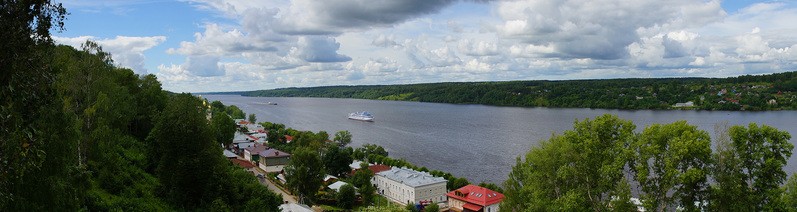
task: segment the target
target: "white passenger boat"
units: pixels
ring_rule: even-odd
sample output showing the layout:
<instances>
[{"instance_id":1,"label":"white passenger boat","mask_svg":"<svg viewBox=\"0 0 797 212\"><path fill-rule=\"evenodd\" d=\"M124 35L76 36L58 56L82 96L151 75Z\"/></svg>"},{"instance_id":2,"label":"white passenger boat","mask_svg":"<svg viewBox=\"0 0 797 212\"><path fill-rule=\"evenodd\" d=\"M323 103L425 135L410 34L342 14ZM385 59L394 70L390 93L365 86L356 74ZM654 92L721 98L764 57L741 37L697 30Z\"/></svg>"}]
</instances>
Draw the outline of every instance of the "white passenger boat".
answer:
<instances>
[{"instance_id":1,"label":"white passenger boat","mask_svg":"<svg viewBox=\"0 0 797 212\"><path fill-rule=\"evenodd\" d=\"M372 122L374 118L371 114L366 111L361 111L363 112L358 112L350 113L348 117L350 119L355 120Z\"/></svg>"}]
</instances>

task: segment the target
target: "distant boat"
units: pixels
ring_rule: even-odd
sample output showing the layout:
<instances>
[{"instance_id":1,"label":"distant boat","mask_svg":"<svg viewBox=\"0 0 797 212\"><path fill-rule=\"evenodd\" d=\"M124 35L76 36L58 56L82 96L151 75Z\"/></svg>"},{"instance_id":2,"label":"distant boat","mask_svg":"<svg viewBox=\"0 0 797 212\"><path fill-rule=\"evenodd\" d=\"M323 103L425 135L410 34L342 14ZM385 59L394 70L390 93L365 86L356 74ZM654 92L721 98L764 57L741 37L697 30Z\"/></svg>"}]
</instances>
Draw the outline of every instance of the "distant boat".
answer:
<instances>
[{"instance_id":1,"label":"distant boat","mask_svg":"<svg viewBox=\"0 0 797 212\"><path fill-rule=\"evenodd\" d=\"M348 117L349 119L363 121L372 122L374 118L371 114L366 111L361 111L363 112L358 112L350 113Z\"/></svg>"},{"instance_id":2,"label":"distant boat","mask_svg":"<svg viewBox=\"0 0 797 212\"><path fill-rule=\"evenodd\" d=\"M277 105L277 103L273 102L268 102L267 105Z\"/></svg>"}]
</instances>

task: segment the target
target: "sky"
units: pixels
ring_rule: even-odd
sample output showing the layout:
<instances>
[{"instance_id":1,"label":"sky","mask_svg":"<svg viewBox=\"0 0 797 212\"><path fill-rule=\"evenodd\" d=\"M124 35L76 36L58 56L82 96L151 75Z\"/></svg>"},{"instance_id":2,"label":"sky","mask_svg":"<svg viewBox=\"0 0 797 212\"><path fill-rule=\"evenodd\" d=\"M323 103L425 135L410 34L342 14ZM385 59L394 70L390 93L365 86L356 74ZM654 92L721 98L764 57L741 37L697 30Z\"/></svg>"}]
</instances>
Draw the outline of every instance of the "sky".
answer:
<instances>
[{"instance_id":1,"label":"sky","mask_svg":"<svg viewBox=\"0 0 797 212\"><path fill-rule=\"evenodd\" d=\"M164 89L175 92L246 91L264 89L338 85L406 84L436 82L681 77L725 77L797 71L797 1L713 0L369 0L191 0L175 1L151 0L55 0L64 5L69 13L64 31L54 33L55 42L79 48L87 40L95 41L113 55L114 62L139 74L155 74L162 83Z\"/></svg>"}]
</instances>

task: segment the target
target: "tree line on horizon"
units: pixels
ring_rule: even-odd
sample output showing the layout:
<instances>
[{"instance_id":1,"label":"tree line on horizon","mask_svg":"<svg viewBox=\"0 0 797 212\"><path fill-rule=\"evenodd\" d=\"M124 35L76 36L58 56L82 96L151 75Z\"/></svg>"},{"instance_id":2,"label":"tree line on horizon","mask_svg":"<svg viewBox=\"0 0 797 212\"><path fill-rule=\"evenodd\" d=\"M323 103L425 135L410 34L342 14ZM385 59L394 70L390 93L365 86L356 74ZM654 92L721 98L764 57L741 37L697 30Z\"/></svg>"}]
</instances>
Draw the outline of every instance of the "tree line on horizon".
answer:
<instances>
[{"instance_id":1,"label":"tree line on horizon","mask_svg":"<svg viewBox=\"0 0 797 212\"><path fill-rule=\"evenodd\" d=\"M595 80L479 82L451 82L420 84L390 85L334 86L299 88L286 88L233 93L248 96L353 98L364 99L430 102L461 104L478 104L502 106L574 108L635 109L673 109L676 103L693 102L695 106L681 109L720 110L797 110L797 71L757 76L745 76L722 78L601 79Z\"/></svg>"},{"instance_id":2,"label":"tree line on horizon","mask_svg":"<svg viewBox=\"0 0 797 212\"><path fill-rule=\"evenodd\" d=\"M175 210L204 211L277 211L282 198L259 184L254 176L224 159L218 139L232 139L232 135L222 136L220 128L235 129L232 119L223 122L207 119L207 107L202 100L190 94L175 94L164 91L154 74L139 75L128 69L115 66L112 57L97 44L89 41L79 49L68 46L54 44L49 33L51 29L62 30L66 11L61 5L44 0L40 1L2 1L0 18L0 65L0 136L0 211L170 211Z\"/></svg>"},{"instance_id":3,"label":"tree line on horizon","mask_svg":"<svg viewBox=\"0 0 797 212\"><path fill-rule=\"evenodd\" d=\"M519 157L503 186L506 198L501 204L501 211L636 211L638 206L642 206L648 211L797 211L797 175L782 170L792 153L794 145L789 142L791 134L766 125L733 126L728 128L727 123L715 126L715 137L711 138L708 133L684 121L665 124L655 124L645 127L640 133L635 133L636 126L630 121L607 114L594 118L575 122L573 128L558 134L530 149L523 159ZM637 195L641 205L637 205L630 199ZM716 147L712 151L712 140Z\"/></svg>"}]
</instances>

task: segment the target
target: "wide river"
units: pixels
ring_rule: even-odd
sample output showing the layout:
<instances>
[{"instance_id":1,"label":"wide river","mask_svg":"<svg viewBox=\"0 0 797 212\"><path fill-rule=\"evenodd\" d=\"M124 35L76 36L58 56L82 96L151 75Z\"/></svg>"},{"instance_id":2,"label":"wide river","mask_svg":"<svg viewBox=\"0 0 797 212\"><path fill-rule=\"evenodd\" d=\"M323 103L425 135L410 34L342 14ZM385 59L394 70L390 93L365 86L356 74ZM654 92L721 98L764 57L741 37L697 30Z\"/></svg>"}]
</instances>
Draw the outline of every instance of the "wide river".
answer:
<instances>
[{"instance_id":1,"label":"wide river","mask_svg":"<svg viewBox=\"0 0 797 212\"><path fill-rule=\"evenodd\" d=\"M265 121L284 124L298 130L327 131L332 137L336 131L347 130L353 134L352 146L356 147L368 143L382 145L393 158L403 158L416 165L448 172L476 183L484 181L500 184L506 179L518 156L523 156L532 147L556 133L571 129L574 121L598 116L607 113L618 115L620 118L632 120L637 126L638 131L653 123L669 123L680 120L685 120L714 136L714 125L726 121L731 125L746 125L752 122L769 125L789 132L792 136L791 143L797 143L797 111L741 112L715 111L622 110L500 107L492 106L350 99L313 98L246 97L234 95L205 95L209 101L219 100L226 105L236 105L248 114L255 113L259 122ZM361 122L347 119L348 114L357 111L368 111L375 116L375 122ZM784 169L790 174L797 171L797 153ZM279 105L267 105L266 102L275 102Z\"/></svg>"}]
</instances>

